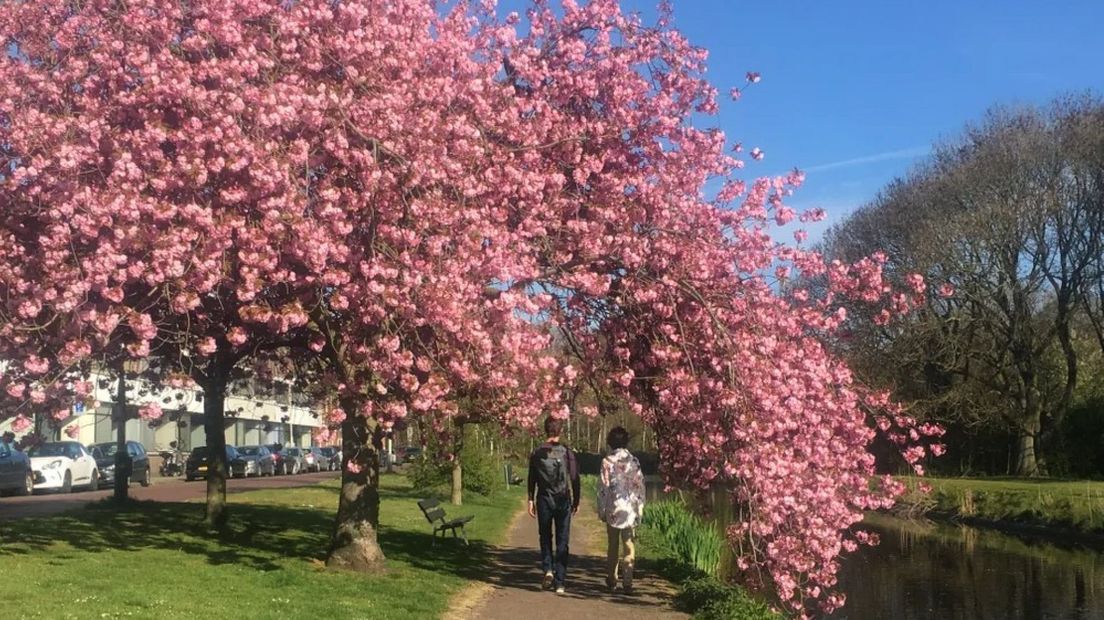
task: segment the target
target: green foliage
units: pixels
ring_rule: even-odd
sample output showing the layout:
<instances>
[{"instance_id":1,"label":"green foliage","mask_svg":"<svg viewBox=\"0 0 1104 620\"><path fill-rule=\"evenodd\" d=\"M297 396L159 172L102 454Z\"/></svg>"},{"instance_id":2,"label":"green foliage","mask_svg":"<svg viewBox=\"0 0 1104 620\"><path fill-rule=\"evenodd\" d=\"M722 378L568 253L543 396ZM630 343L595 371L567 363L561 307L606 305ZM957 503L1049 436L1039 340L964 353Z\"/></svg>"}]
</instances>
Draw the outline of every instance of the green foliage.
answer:
<instances>
[{"instance_id":1,"label":"green foliage","mask_svg":"<svg viewBox=\"0 0 1104 620\"><path fill-rule=\"evenodd\" d=\"M676 603L680 609L693 614L694 620L774 620L778 617L766 604L751 599L743 589L722 582L714 577L702 575L685 582L676 598Z\"/></svg>"},{"instance_id":2,"label":"green foliage","mask_svg":"<svg viewBox=\"0 0 1104 620\"><path fill-rule=\"evenodd\" d=\"M460 458L462 469L462 486L464 491L478 493L485 496L491 496L504 488L502 462L498 454L491 452L480 436L479 429L472 424L464 428L464 442L460 452ZM439 455L442 453L435 441L431 441L421 455L411 466L408 474L414 488L421 490L437 490L451 485L452 463Z\"/></svg>"},{"instance_id":3,"label":"green foliage","mask_svg":"<svg viewBox=\"0 0 1104 620\"><path fill-rule=\"evenodd\" d=\"M1053 475L1087 478L1101 476L1104 472L1104 397L1097 397L1080 402L1070 409L1065 418L1059 437L1060 444L1048 454L1048 467Z\"/></svg>"},{"instance_id":4,"label":"green foliage","mask_svg":"<svg viewBox=\"0 0 1104 620\"><path fill-rule=\"evenodd\" d=\"M420 490L435 490L448 484L450 480L451 464L425 451L415 459L408 470L408 476L414 488Z\"/></svg>"},{"instance_id":5,"label":"green foliage","mask_svg":"<svg viewBox=\"0 0 1104 620\"><path fill-rule=\"evenodd\" d=\"M719 566L725 542L723 538L715 529L691 512L682 502L672 501L662 501L647 505L643 522L662 534L679 559L708 575L715 575Z\"/></svg>"},{"instance_id":6,"label":"green foliage","mask_svg":"<svg viewBox=\"0 0 1104 620\"><path fill-rule=\"evenodd\" d=\"M697 620L778 620L779 616L764 603L754 599L743 589L737 585L726 583L714 574L710 574L699 565L703 565L716 573L724 540L710 525L693 515L682 501L663 501L649 504L646 509L644 522L638 533L638 552L652 563L656 572L679 584L679 592L674 601L679 609L691 614Z\"/></svg>"},{"instance_id":7,"label":"green foliage","mask_svg":"<svg viewBox=\"0 0 1104 620\"><path fill-rule=\"evenodd\" d=\"M463 489L486 496L492 496L504 488L503 471L501 461L498 457L487 449L473 442L474 443L466 443L461 453L461 461L463 473Z\"/></svg>"}]
</instances>

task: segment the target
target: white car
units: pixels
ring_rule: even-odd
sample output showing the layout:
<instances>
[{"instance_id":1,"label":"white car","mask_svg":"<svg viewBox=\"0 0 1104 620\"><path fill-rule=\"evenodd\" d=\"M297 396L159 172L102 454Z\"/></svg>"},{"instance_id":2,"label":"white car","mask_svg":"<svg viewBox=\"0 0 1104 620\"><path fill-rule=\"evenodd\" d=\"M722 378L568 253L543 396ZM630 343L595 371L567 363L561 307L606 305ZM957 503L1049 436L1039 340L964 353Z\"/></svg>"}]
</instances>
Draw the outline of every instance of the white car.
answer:
<instances>
[{"instance_id":1,"label":"white car","mask_svg":"<svg viewBox=\"0 0 1104 620\"><path fill-rule=\"evenodd\" d=\"M97 490L99 486L99 474L95 460L83 445L74 441L44 443L31 449L29 454L34 477L34 491L53 490L68 494L74 487L81 486L91 490Z\"/></svg>"}]
</instances>

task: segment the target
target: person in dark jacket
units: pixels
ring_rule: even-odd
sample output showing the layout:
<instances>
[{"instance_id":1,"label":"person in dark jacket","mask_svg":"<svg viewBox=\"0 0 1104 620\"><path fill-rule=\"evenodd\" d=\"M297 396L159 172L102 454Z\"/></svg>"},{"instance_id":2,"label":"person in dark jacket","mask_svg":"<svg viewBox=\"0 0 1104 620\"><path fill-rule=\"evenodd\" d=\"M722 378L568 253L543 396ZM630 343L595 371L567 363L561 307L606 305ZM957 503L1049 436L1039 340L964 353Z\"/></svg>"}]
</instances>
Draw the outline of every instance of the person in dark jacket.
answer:
<instances>
[{"instance_id":1,"label":"person in dark jacket","mask_svg":"<svg viewBox=\"0 0 1104 620\"><path fill-rule=\"evenodd\" d=\"M547 440L534 450L529 459L528 492L529 499L528 510L530 516L537 518L538 523L542 566L544 573L542 585L545 589L552 588L559 594L563 594L569 555L570 519L578 510L580 498L580 479L575 453L560 442L563 420L549 416L544 425ZM553 555L553 532L555 536L555 551Z\"/></svg>"}]
</instances>

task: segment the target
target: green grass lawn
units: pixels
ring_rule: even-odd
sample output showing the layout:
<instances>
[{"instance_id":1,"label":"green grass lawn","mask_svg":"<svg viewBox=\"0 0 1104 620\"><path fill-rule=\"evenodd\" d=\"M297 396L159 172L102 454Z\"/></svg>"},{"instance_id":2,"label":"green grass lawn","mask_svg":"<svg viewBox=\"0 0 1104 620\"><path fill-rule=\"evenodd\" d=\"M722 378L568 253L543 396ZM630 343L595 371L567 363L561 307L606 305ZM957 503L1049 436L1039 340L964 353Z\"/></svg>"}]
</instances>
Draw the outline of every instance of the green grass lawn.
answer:
<instances>
[{"instance_id":1,"label":"green grass lawn","mask_svg":"<svg viewBox=\"0 0 1104 620\"><path fill-rule=\"evenodd\" d=\"M924 511L938 511L959 517L1054 527L1089 533L1104 533L1104 482L1044 479L994 478L929 478L923 479L934 488L928 499L909 494L903 503L907 506L918 506ZM905 482L913 489L920 479L908 478Z\"/></svg>"},{"instance_id":2,"label":"green grass lawn","mask_svg":"<svg viewBox=\"0 0 1104 620\"><path fill-rule=\"evenodd\" d=\"M103 503L58 516L0 523L0 616L7 618L175 618L220 617L242 620L249 618L300 617L386 619L424 619L440 617L451 596L486 570L487 544L499 540L520 504L523 492L516 488L489 498L466 494L464 507L448 508L449 514L476 516L468 528L470 548L450 539L432 548L430 530L415 502L419 499L402 476L382 477L381 543L388 559L389 573L377 578L324 570L321 566L338 498L337 481L311 487L266 490L231 495L230 533L214 538L198 526L203 510L202 504L138 502L120 511Z\"/></svg>"}]
</instances>

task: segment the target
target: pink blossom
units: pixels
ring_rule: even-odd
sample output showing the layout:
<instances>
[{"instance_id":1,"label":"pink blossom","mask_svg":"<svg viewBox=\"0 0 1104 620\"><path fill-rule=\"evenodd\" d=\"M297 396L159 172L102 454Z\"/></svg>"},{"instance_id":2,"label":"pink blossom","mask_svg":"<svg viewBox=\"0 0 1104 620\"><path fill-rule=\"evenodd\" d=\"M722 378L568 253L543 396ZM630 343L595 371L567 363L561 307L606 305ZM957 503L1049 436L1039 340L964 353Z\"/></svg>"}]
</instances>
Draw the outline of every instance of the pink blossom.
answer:
<instances>
[{"instance_id":1,"label":"pink blossom","mask_svg":"<svg viewBox=\"0 0 1104 620\"><path fill-rule=\"evenodd\" d=\"M248 339L248 335L243 328L235 326L228 331L226 336L228 341L235 346L242 346Z\"/></svg>"},{"instance_id":2,"label":"pink blossom","mask_svg":"<svg viewBox=\"0 0 1104 620\"><path fill-rule=\"evenodd\" d=\"M150 421L159 419L162 417L163 413L162 409L158 403L148 403L138 408L138 414L139 418L145 421Z\"/></svg>"},{"instance_id":3,"label":"pink blossom","mask_svg":"<svg viewBox=\"0 0 1104 620\"><path fill-rule=\"evenodd\" d=\"M35 374L42 374L46 373L50 366L48 361L39 357L36 355L30 355L23 363L24 368L30 373Z\"/></svg>"},{"instance_id":4,"label":"pink blossom","mask_svg":"<svg viewBox=\"0 0 1104 620\"><path fill-rule=\"evenodd\" d=\"M21 433L27 430L31 427L32 423L31 419L22 414L18 414L12 419L11 428L14 433Z\"/></svg>"},{"instance_id":5,"label":"pink blossom","mask_svg":"<svg viewBox=\"0 0 1104 620\"><path fill-rule=\"evenodd\" d=\"M209 356L214 354L217 350L217 344L214 338L210 337L207 337L200 340L197 344L197 352L202 356Z\"/></svg>"}]
</instances>

